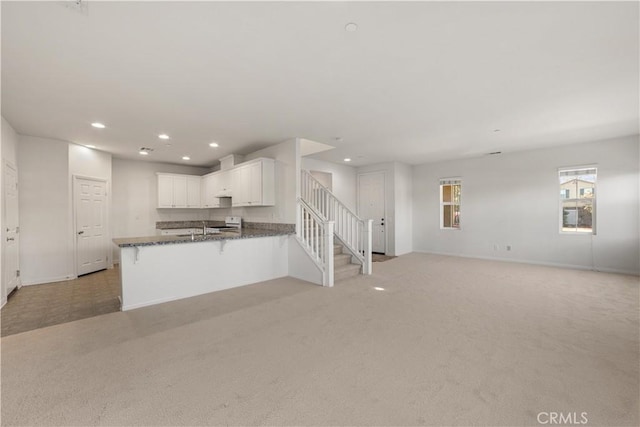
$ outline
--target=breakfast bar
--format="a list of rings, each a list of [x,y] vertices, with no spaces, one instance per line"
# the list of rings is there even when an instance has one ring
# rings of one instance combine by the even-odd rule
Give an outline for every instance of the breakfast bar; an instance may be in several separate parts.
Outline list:
[[[259,282],[286,276],[288,272],[288,246],[289,238],[293,233],[293,227],[259,228],[248,227],[237,231],[223,231],[215,234],[197,235],[162,235],[112,239],[120,249],[120,269],[122,288],[122,307],[123,311]]]

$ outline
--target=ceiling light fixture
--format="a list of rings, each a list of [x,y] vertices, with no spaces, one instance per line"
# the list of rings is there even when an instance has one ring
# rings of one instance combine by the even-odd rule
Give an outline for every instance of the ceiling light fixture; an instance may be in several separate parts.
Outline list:
[[[151,148],[145,147],[141,147],[139,151],[140,156],[141,155],[145,155],[145,156],[149,154],[149,153],[153,151],[153,149]]]
[[[97,122],[93,122],[95,123],[91,123],[91,126],[95,128],[104,129],[106,126],[104,124]]]
[[[183,156],[182,159],[183,160],[187,161],[191,159],[190,158],[189,156]]]
[[[213,148],[218,148],[219,146],[219,144],[215,142],[212,142],[208,145]]]
[[[352,159],[350,158],[344,158],[344,162],[351,162]]]
[[[374,287],[374,290],[380,291],[384,291],[385,289],[386,288],[378,287]]]
[[[171,138],[166,134],[160,134],[159,133],[158,138],[165,140],[167,140]]]
[[[352,23],[347,23],[345,26],[345,31],[350,32],[354,32],[358,30],[358,26],[356,23],[350,22]]]

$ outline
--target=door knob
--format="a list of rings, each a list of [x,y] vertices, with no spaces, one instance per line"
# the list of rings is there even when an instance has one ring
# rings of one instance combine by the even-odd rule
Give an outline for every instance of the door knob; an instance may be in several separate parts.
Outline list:
[[[80,235],[84,234],[84,231],[80,231],[76,234]]]

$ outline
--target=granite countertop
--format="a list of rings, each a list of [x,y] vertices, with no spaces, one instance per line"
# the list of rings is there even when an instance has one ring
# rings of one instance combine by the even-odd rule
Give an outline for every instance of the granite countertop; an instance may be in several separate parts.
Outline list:
[[[279,230],[256,228],[243,228],[240,232],[232,231],[224,231],[216,234],[196,235],[192,240],[191,235],[183,237],[181,236],[161,235],[141,237],[118,238],[112,240],[119,247],[125,247],[148,246],[187,243],[203,242],[208,241],[241,239],[265,237],[276,236],[282,236],[294,234],[292,230]]]

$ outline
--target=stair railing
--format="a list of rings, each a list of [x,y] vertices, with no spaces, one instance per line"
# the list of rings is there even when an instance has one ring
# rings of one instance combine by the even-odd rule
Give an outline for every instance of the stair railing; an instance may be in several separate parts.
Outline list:
[[[335,221],[334,229],[335,235],[343,245],[362,266],[362,274],[372,274],[372,262],[371,255],[372,243],[371,238],[372,220],[364,220],[360,218],[340,201],[337,197],[306,170],[301,170],[301,199],[317,213],[324,220]]]
[[[334,246],[333,242],[334,228],[334,222],[321,217],[314,209],[303,200],[298,199],[298,205],[297,236],[302,246],[322,272],[322,285],[330,287],[334,285]]]

